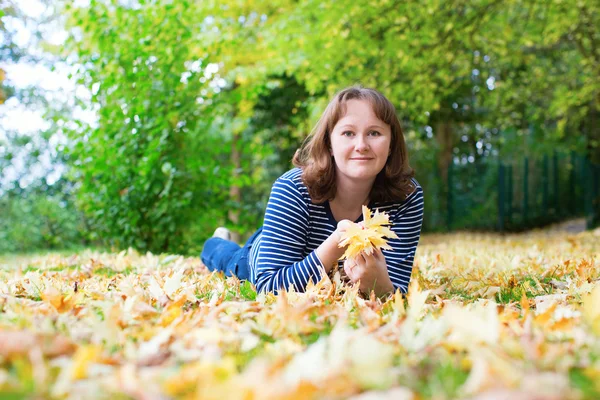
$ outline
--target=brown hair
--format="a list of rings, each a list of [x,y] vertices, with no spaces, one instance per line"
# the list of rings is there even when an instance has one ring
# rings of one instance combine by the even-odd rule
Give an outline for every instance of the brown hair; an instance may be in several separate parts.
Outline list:
[[[410,179],[414,176],[414,170],[410,167],[403,133],[393,104],[383,95],[374,89],[352,86],[337,93],[327,106],[314,129],[294,155],[293,164],[303,170],[302,179],[307,188],[314,203],[321,203],[334,198],[336,193],[336,183],[335,168],[330,151],[331,145],[330,136],[336,124],[346,114],[346,102],[353,99],[369,101],[376,116],[391,127],[391,135],[390,154],[382,171],[377,175],[370,194],[370,201],[382,202],[403,200],[416,189]]]

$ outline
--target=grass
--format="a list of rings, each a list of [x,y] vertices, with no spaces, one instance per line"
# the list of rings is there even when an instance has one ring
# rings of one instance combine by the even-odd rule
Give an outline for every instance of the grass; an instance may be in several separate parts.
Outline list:
[[[589,376],[590,374],[586,372],[586,370],[582,368],[573,368],[569,370],[569,378],[572,385],[576,388],[580,390],[582,394],[584,399],[600,399],[600,383],[593,377]]]

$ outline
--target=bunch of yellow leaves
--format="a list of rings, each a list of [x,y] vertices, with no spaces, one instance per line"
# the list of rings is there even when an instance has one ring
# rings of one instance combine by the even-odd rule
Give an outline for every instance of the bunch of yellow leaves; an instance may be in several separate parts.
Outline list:
[[[343,247],[348,246],[342,258],[353,259],[363,252],[369,256],[377,249],[391,249],[384,237],[390,239],[399,237],[390,229],[385,225],[390,225],[388,213],[376,211],[373,215],[370,209],[363,205],[363,221],[360,223],[354,223],[343,233],[338,246]]]

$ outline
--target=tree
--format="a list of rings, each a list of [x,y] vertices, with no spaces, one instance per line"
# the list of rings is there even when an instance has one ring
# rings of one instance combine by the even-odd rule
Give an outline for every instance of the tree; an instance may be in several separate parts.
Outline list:
[[[46,42],[42,38],[42,31],[47,32],[48,27],[56,22],[58,16],[47,8],[36,16],[29,15],[23,6],[17,2],[5,1],[0,11],[0,58],[9,73],[0,69],[0,110],[7,122],[14,122],[15,118],[10,114],[24,110],[45,117],[46,126],[31,130],[9,127],[7,123],[0,132],[0,213],[0,252],[23,252],[47,248],[65,248],[80,245],[84,240],[83,220],[71,201],[72,184],[60,176],[65,161],[61,152],[58,128],[50,123],[50,114],[60,112],[59,107],[64,105],[56,98],[49,100],[49,91],[39,85],[23,86],[10,79],[12,72],[34,65],[40,67],[56,61],[57,57],[47,52]],[[30,37],[24,44],[23,37]],[[17,42],[17,35],[22,38]]]
[[[80,81],[94,91],[93,102],[100,111],[99,127],[83,127],[72,132],[75,177],[82,180],[79,204],[95,219],[99,232],[119,246],[131,245],[156,250],[185,249],[199,229],[204,237],[221,222],[240,232],[254,225],[274,173],[289,166],[289,156],[308,133],[331,96],[342,87],[356,83],[378,88],[392,100],[404,122],[413,161],[430,175],[435,161],[439,172],[432,174],[445,185],[447,170],[457,156],[474,155],[473,159],[496,156],[499,149],[529,153],[544,151],[557,144],[582,150],[582,143],[563,134],[570,128],[586,131],[585,150],[593,153],[596,134],[594,119],[597,114],[597,6],[590,2],[556,1],[540,4],[529,0],[427,1],[339,1],[335,2],[276,0],[270,2],[232,1],[123,3],[115,0],[93,1],[89,7],[71,10],[71,26],[81,29],[80,39],[72,42],[80,63]],[[430,191],[426,203],[443,208],[443,201],[432,201]],[[200,160],[192,156],[199,153],[207,155]]]
[[[260,64],[249,67],[256,78],[257,70],[275,74],[284,72],[290,74],[314,96],[313,110],[320,110],[331,95],[342,87],[355,83],[378,88],[391,99],[404,119],[414,123],[433,127],[437,150],[440,173],[444,177],[458,143],[456,134],[462,124],[487,121],[488,129],[504,133],[507,127],[514,127],[523,140],[515,142],[524,153],[545,150],[558,143],[580,150],[580,142],[565,136],[566,130],[583,131],[586,138],[586,151],[592,159],[597,159],[598,135],[596,124],[598,104],[598,25],[598,5],[589,1],[555,1],[540,3],[529,0],[515,0],[508,3],[495,0],[440,2],[436,0],[403,2],[384,0],[372,2],[342,1],[327,3],[307,0],[300,2],[279,1],[265,12],[260,46],[255,46],[253,41],[243,42],[242,47],[262,56]],[[239,2],[230,2],[228,12],[237,15],[244,14]],[[507,147],[502,136],[493,145],[510,153],[515,149]],[[474,145],[475,130],[461,130]],[[470,112],[453,108],[466,102],[471,104]],[[472,78],[477,74],[479,82]]]
[[[70,25],[82,29],[82,37],[71,42],[81,65],[78,76],[81,83],[92,89],[92,102],[99,110],[98,126],[84,126],[71,132],[73,179],[79,182],[78,199],[80,207],[92,220],[94,230],[103,238],[117,247],[131,246],[154,251],[197,251],[208,231],[197,232],[223,220],[225,214],[223,190],[228,185],[228,150],[223,145],[223,134],[216,129],[226,118],[204,113],[202,109],[212,106],[216,93],[220,91],[218,70],[208,54],[198,54],[195,34],[189,26],[202,25],[203,14],[191,5],[184,2],[173,4],[154,3],[135,8],[116,2],[93,1],[88,8],[71,9]]]

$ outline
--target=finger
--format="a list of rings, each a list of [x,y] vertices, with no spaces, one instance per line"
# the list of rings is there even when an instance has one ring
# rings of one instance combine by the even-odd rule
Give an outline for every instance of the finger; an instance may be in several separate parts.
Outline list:
[[[340,221],[339,221],[337,225],[337,229],[342,232],[349,228],[349,227],[353,225],[353,222],[349,220],[345,219]]]
[[[367,265],[367,261],[366,256],[363,251],[355,257],[355,263],[360,266],[363,267],[366,265]]]
[[[383,255],[382,251],[380,249],[376,248],[374,248],[371,254],[372,257],[376,259],[378,259],[382,257]]]
[[[366,252],[362,253],[365,260],[368,261],[372,259],[376,258],[375,250],[374,250],[369,253]]]
[[[344,270],[347,276],[353,281],[355,280],[354,275],[352,271],[352,267],[350,263],[349,264],[347,259],[346,262],[344,264]]]
[[[375,253],[371,253],[373,254],[365,254],[363,255],[364,265],[367,266],[371,266],[377,264],[379,261]]]

